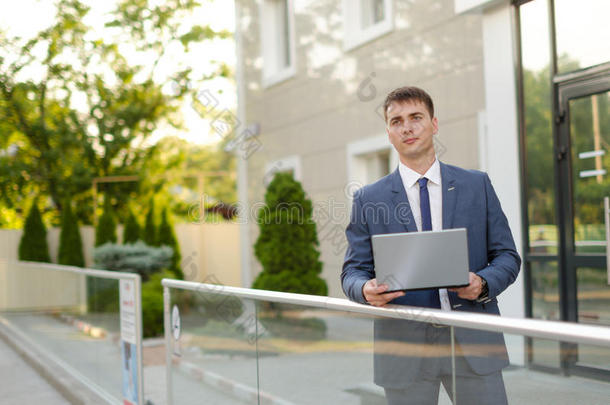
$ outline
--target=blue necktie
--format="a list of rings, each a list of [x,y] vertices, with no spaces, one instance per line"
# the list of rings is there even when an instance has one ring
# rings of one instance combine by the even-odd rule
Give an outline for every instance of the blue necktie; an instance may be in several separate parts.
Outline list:
[[[432,229],[430,205],[429,195],[427,185],[428,179],[424,177],[418,180],[419,185],[420,197],[421,225],[421,231],[431,231]],[[435,308],[440,308],[439,289],[431,289],[429,290],[425,290],[427,299],[424,299],[421,305],[423,306]],[[429,301],[426,304],[425,301]]]
[[[427,187],[428,179],[424,177],[418,180],[419,185],[420,197],[421,224],[421,231],[431,231],[432,229],[431,219],[430,204],[428,189]]]

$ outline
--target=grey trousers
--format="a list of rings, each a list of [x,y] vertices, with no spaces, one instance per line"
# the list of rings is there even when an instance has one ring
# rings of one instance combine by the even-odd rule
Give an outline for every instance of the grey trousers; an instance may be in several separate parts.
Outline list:
[[[384,388],[388,405],[434,405],[438,404],[440,385],[442,383],[453,403],[461,405],[504,405],[508,403],[505,388],[501,371],[486,375],[479,375],[474,373],[464,357],[458,354],[455,358],[456,388],[456,398],[453,398],[452,360],[450,356],[437,358],[426,359],[419,376],[405,388],[398,389],[390,388]],[[438,342],[442,344],[450,343],[449,328],[443,328],[436,331]]]

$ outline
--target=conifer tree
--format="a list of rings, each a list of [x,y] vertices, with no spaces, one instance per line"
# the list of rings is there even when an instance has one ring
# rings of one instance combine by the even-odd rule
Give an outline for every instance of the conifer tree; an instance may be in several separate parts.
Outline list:
[[[18,254],[19,260],[28,261],[47,262],[51,262],[46,237],[46,229],[42,220],[40,212],[37,205],[37,201],[34,201],[25,221],[24,227],[18,250]]]
[[[100,217],[97,226],[96,231],[95,246],[99,246],[104,244],[108,242],[116,243],[117,239],[116,230],[116,222],[112,210],[109,197],[107,195],[104,200],[104,209],[103,213]]]
[[[143,230],[142,239],[147,245],[152,246],[156,246],[157,242],[157,231],[155,223],[155,215],[154,198],[150,198],[149,210],[146,216],[144,229]]]
[[[61,222],[60,240],[59,244],[58,261],[59,264],[69,265],[81,267],[85,266],[81,236],[76,217],[72,211],[70,201],[64,201]]]
[[[328,290],[326,283],[319,275],[322,269],[322,264],[319,259],[320,254],[317,248],[318,244],[316,225],[312,218],[313,207],[311,202],[306,196],[301,184],[288,173],[277,173],[268,187],[265,197],[265,205],[259,212],[258,218],[260,234],[255,244],[255,254],[264,269],[253,282],[253,288],[298,293],[320,295],[326,295]]]
[[[162,212],[160,225],[158,231],[157,246],[166,246],[171,247],[173,251],[172,262],[170,268],[178,278],[183,279],[183,274],[180,268],[181,255],[179,245],[171,222],[168,217],[167,207],[165,207]]]
[[[140,239],[141,229],[139,224],[132,210],[130,208],[127,220],[124,225],[123,234],[123,244],[132,244],[136,242]]]

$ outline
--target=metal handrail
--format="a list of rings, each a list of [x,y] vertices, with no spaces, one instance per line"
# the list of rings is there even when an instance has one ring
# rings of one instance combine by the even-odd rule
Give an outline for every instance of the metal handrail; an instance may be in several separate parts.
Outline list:
[[[48,270],[68,272],[108,279],[114,279],[118,280],[123,279],[140,280],[140,275],[136,273],[130,273],[95,269],[83,268],[74,266],[60,265],[49,263],[26,261],[13,261],[9,260],[5,263],[20,265],[26,265]]]
[[[344,299],[280,292],[251,289],[168,279],[162,279],[162,286],[169,288],[174,288],[262,301],[301,305],[343,311],[389,318],[401,319],[459,327],[521,335],[557,341],[596,345],[610,347],[610,327],[587,325],[565,322],[505,317],[468,312],[448,311],[416,307],[389,305],[383,308],[360,304]]]

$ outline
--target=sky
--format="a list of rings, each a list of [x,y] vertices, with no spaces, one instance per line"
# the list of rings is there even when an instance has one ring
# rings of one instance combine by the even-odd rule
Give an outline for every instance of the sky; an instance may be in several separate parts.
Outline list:
[[[54,1],[50,0],[0,0],[3,7],[0,16],[0,28],[12,36],[31,37],[51,24],[55,12]],[[191,142],[198,144],[210,144],[219,141],[220,137],[210,130],[210,122],[201,118],[187,101],[182,109],[186,131],[178,133],[173,128],[161,128],[153,134],[147,143],[154,143],[166,135],[176,135]],[[234,30],[234,0],[199,0],[203,4],[191,16],[192,21],[202,25],[209,25],[216,30]],[[193,67],[195,72],[204,72],[210,65],[208,60],[213,59],[226,62],[229,66],[235,66],[235,48],[233,44],[227,46],[227,41],[201,45],[188,59],[188,64]],[[221,107],[236,110],[237,101],[235,85],[223,79],[206,82],[206,87],[198,90],[210,90],[219,99]],[[105,20],[104,14],[110,11],[116,5],[116,0],[82,0],[92,8],[84,22],[95,30],[102,30]],[[217,94],[219,90],[223,90],[221,94]]]

